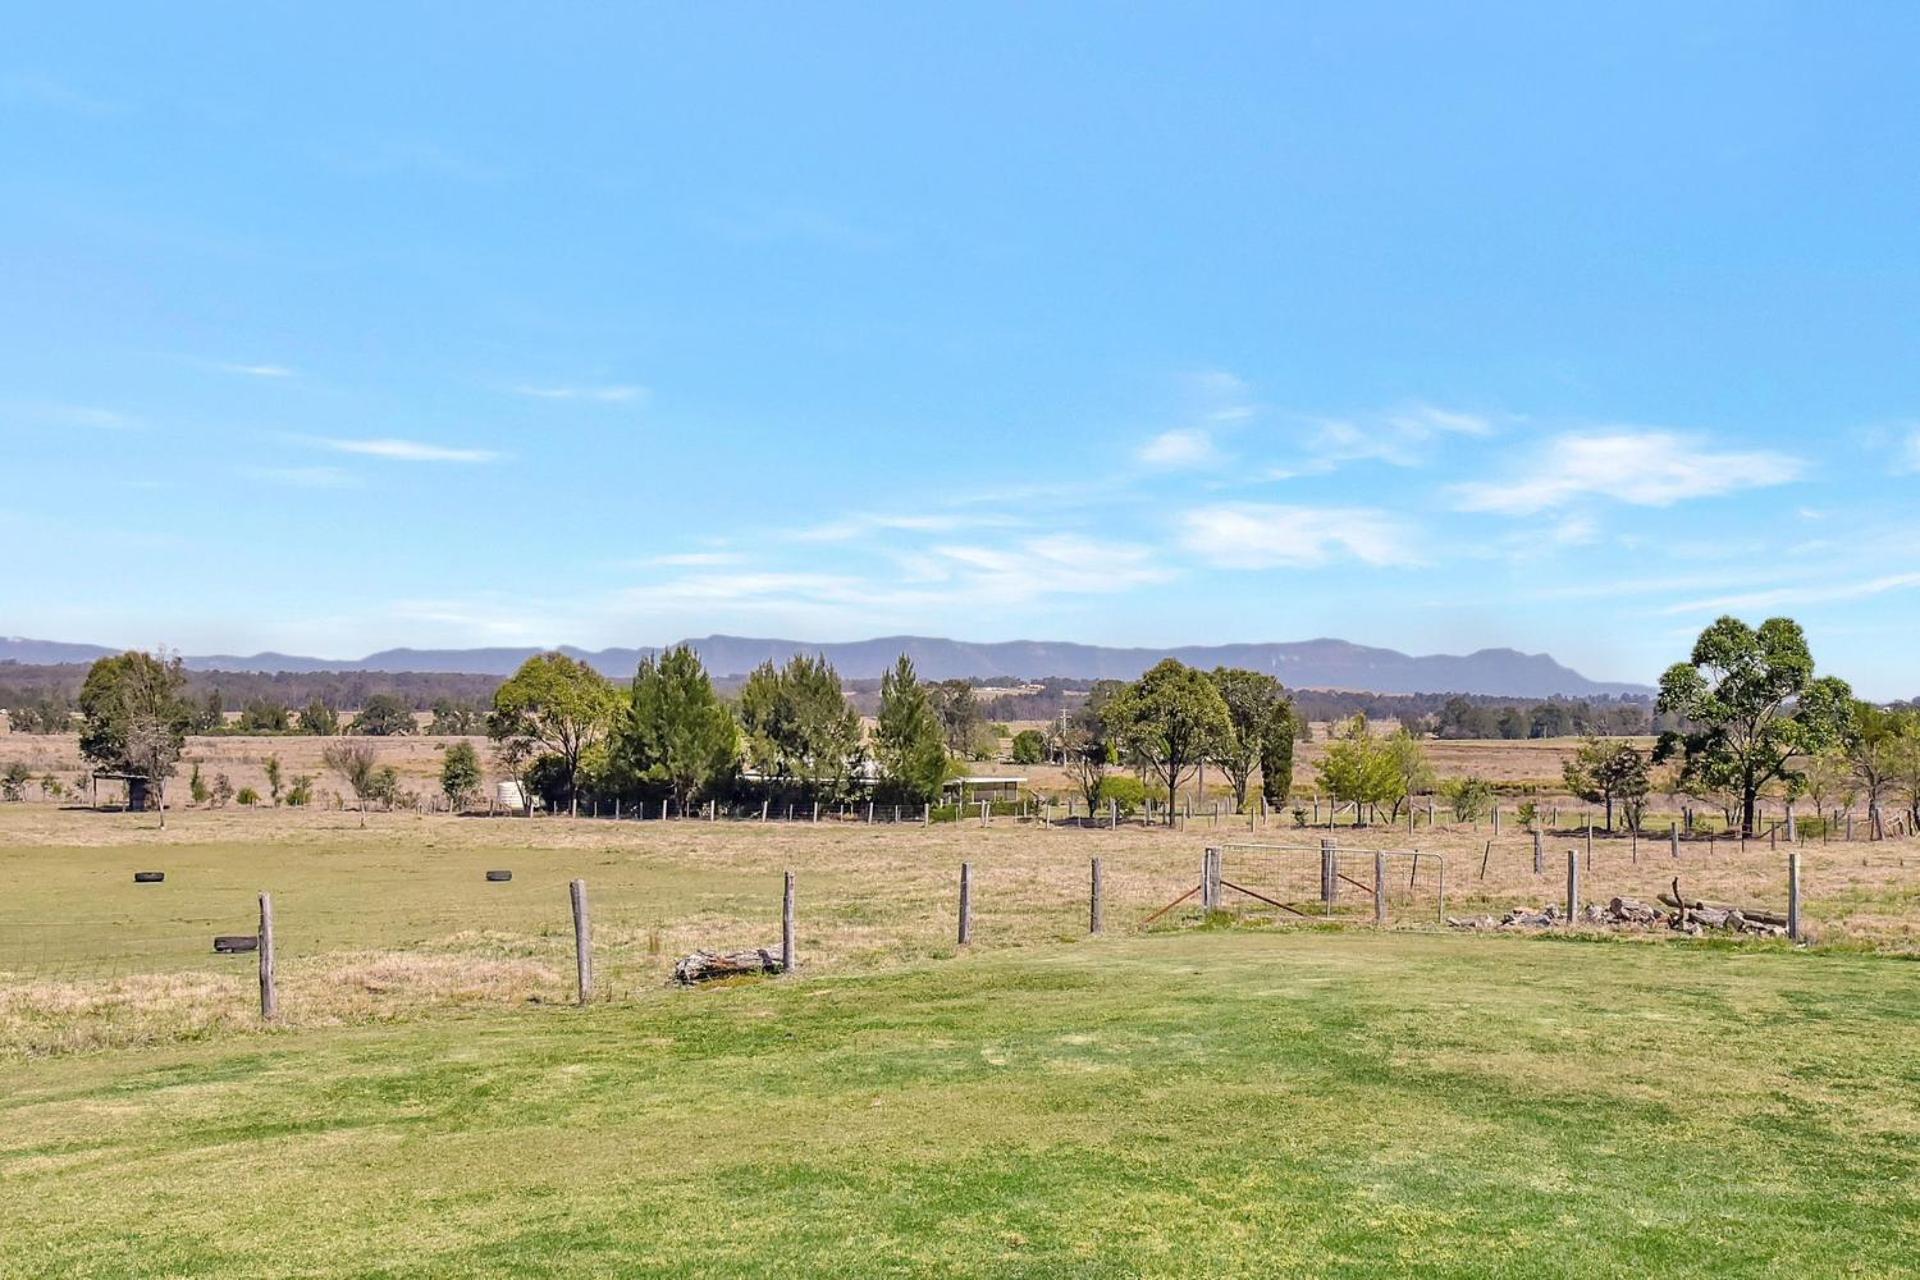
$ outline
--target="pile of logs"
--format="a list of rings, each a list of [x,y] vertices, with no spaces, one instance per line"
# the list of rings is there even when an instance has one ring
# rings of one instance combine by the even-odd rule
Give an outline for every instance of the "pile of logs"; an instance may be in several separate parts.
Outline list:
[[[680,958],[675,963],[672,976],[675,982],[686,985],[718,979],[752,975],[773,975],[783,972],[779,948],[758,948],[724,953],[701,950]]]
[[[1658,895],[1661,902],[1675,910],[1668,922],[1670,928],[1696,936],[1708,929],[1778,937],[1788,936],[1788,921],[1784,915],[1762,909],[1748,908],[1685,899],[1676,877],[1672,883],[1672,893]]]
[[[1462,918],[1448,917],[1448,926],[1463,930],[1542,929],[1576,924],[1619,930],[1645,930],[1660,925],[1695,937],[1708,930],[1774,937],[1787,937],[1787,918],[1773,911],[1685,899],[1675,878],[1671,892],[1658,895],[1659,906],[1624,897],[1614,897],[1604,906],[1588,903],[1574,920],[1554,904],[1537,910],[1518,908],[1497,919],[1490,915]]]

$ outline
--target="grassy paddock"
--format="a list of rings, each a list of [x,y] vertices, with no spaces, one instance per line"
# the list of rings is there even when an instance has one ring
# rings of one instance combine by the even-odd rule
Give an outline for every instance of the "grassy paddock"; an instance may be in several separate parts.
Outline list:
[[[601,997],[656,999],[673,957],[697,948],[775,943],[782,869],[799,873],[801,956],[816,973],[868,973],[954,954],[955,877],[962,859],[975,863],[977,949],[1049,945],[1085,936],[1089,858],[1105,861],[1108,927],[1123,934],[1197,882],[1201,848],[1251,838],[1237,823],[1181,831],[1045,829],[1006,821],[941,827],[678,822],[631,823],[374,815],[364,831],[353,814],[225,810],[176,813],[163,833],[150,817],[19,806],[0,813],[0,1057],[73,1051],[251,1031],[255,996],[251,958],[211,956],[212,934],[252,931],[258,889],[275,894],[284,1016],[297,1027],[388,1020],[464,1006],[565,1002],[571,995],[571,935],[564,885],[576,875],[589,882]],[[1480,872],[1487,830],[1421,830],[1422,866],[1396,860],[1389,879],[1396,930],[1436,928],[1444,857],[1446,914],[1463,915],[1563,900],[1564,850],[1582,843],[1564,835],[1548,844],[1548,874],[1534,877],[1529,837],[1504,833]],[[1920,850],[1904,842],[1806,847],[1806,917],[1826,945],[1920,948]],[[1785,904],[1784,851],[1697,843],[1672,860],[1661,842],[1601,841],[1583,881],[1584,899],[1654,895],[1677,874],[1689,894],[1777,908]],[[1229,849],[1226,878],[1317,913],[1317,833],[1273,825],[1257,838],[1297,846],[1299,853]],[[1403,832],[1340,830],[1344,883],[1335,919],[1371,919],[1372,848],[1405,848]],[[1242,924],[1299,923],[1295,917],[1229,892],[1226,906]],[[1189,929],[1197,916],[1189,903],[1159,927]],[[139,869],[166,870],[164,886],[132,885]],[[511,884],[486,884],[484,870],[512,868]]]
[[[0,1276],[1149,1275],[1906,1275],[1920,1250],[1920,965],[1888,957],[1462,937],[1217,928],[971,955],[880,972],[749,983],[594,1009],[490,1010],[405,1024],[319,1029],[0,1066]]]

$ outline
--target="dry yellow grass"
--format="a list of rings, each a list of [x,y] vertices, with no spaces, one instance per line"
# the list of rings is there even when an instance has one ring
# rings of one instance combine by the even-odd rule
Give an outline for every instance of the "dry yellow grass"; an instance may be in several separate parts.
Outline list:
[[[237,809],[176,811],[163,832],[149,816],[9,804],[0,814],[0,1052],[35,1054],[223,1032],[253,1026],[252,960],[210,955],[211,934],[252,930],[258,889],[275,894],[285,1016],[294,1025],[375,1020],[470,1004],[570,999],[573,962],[565,883],[577,875],[590,885],[601,996],[636,998],[661,989],[673,958],[695,949],[775,943],[782,871],[798,873],[802,962],[823,970],[868,971],[955,954],[956,871],[963,860],[976,866],[976,947],[997,948],[1073,940],[1086,932],[1089,858],[1104,860],[1109,930],[1128,931],[1197,883],[1202,849],[1227,845],[1227,880],[1319,917],[1316,843],[1328,833],[1279,820],[1253,832],[1245,819],[1113,830],[1020,823],[904,824],[496,819],[374,813],[364,831],[353,812]],[[1421,866],[1397,857],[1390,878],[1394,927],[1433,929],[1444,912],[1457,917],[1564,900],[1565,849],[1584,847],[1580,835],[1563,831],[1546,839],[1547,874],[1534,876],[1530,836],[1507,827],[1488,853],[1485,828],[1335,830],[1346,876],[1335,919],[1370,920],[1373,850],[1421,850]],[[1805,846],[1806,917],[1821,941],[1920,950],[1920,845],[1889,843]],[[1597,840],[1582,899],[1651,898],[1678,875],[1688,895],[1778,909],[1785,903],[1784,849],[1697,841],[1674,860],[1660,841]],[[1244,923],[1298,924],[1300,917],[1231,891],[1224,906]],[[165,869],[166,885],[133,886],[131,873]],[[1192,902],[1163,918],[1164,928],[1193,924]],[[481,873],[495,866],[514,870],[512,884],[488,885]]]

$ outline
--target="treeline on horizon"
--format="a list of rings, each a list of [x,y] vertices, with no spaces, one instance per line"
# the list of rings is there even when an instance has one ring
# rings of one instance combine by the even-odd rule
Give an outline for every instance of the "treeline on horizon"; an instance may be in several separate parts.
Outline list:
[[[1393,694],[1296,688],[1287,690],[1299,721],[1333,724],[1357,715],[1414,726],[1432,737],[1450,740],[1654,735],[1675,728],[1646,695],[1535,698],[1447,693]],[[279,672],[188,671],[186,688],[201,704],[244,715],[248,707],[285,708],[287,723],[255,716],[225,725],[230,732],[298,731],[300,709],[319,702],[347,719],[371,705],[400,705],[414,712],[478,709],[489,704],[506,677],[481,674],[418,672]],[[0,710],[9,711],[16,732],[53,732],[64,728],[61,715],[72,712],[91,664],[28,664],[0,661]],[[992,694],[978,700],[985,715],[1000,722],[1057,720],[1084,702],[1098,680],[1049,678],[1022,683],[1017,691]],[[881,679],[845,680],[847,700],[864,716],[878,712]],[[479,733],[477,716],[448,718],[445,732]],[[714,678],[716,692],[736,697],[746,676]],[[963,682],[978,690],[1008,689],[1005,679],[974,678]]]

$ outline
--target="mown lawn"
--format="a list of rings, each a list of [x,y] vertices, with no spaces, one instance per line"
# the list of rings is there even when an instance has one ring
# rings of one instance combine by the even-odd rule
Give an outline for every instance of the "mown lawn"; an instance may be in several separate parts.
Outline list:
[[[1920,964],[1884,957],[1468,937],[1217,930],[965,956],[890,973],[755,983],[585,1011],[545,1007],[14,1063],[0,1068],[0,1271],[12,1276],[1270,1275],[1910,1275],[1920,1256]]]

